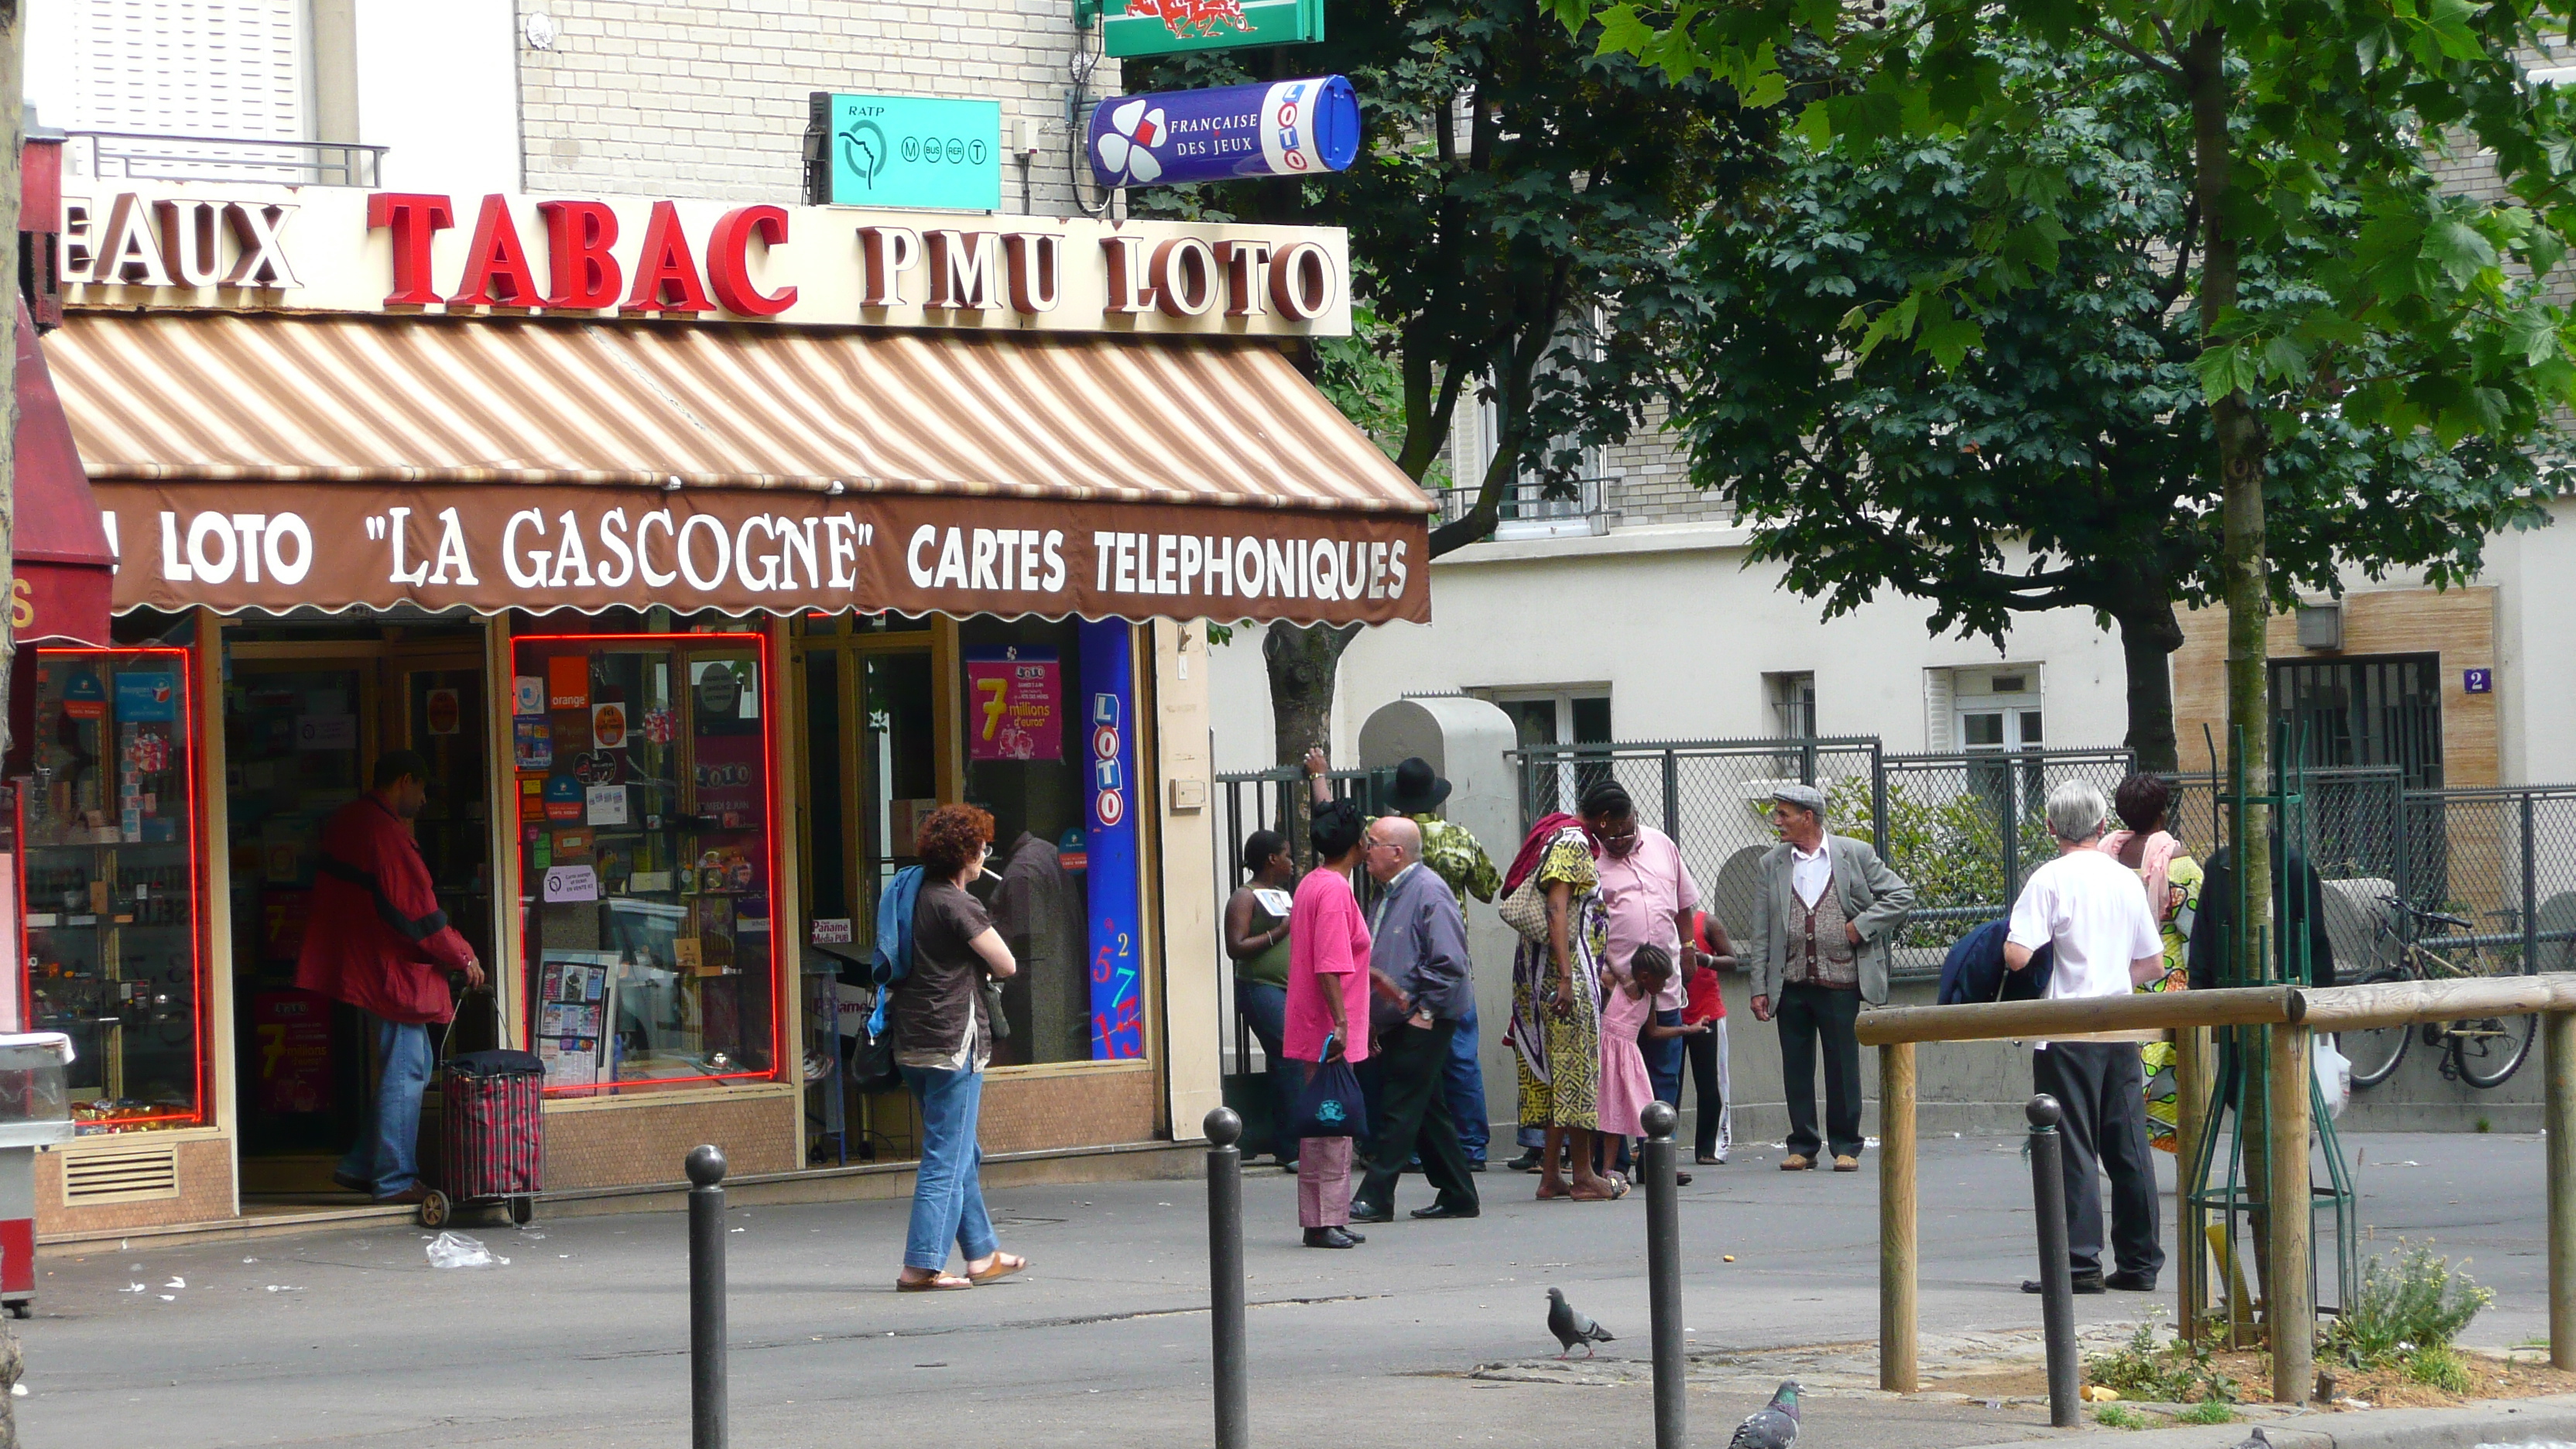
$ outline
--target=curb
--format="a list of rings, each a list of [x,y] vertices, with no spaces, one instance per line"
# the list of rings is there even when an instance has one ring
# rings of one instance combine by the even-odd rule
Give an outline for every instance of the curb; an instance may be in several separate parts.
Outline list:
[[[2115,1442],[2143,1449],[2238,1449],[2259,1425],[2274,1449],[2475,1449],[2483,1443],[2516,1446],[2551,1440],[2576,1441],[2576,1394],[2521,1399],[2480,1401],[2454,1409],[2387,1409],[2328,1414],[2308,1414],[2223,1426],[2197,1426],[2133,1432],[2098,1430]],[[1978,1449],[2019,1449],[2032,1441],[2027,1439]]]

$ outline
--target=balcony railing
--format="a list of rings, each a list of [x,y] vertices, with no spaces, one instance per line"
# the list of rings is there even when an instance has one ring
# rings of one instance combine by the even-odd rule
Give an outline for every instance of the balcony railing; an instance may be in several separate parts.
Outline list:
[[[1522,481],[1504,494],[1493,539],[1505,540],[1606,534],[1618,519],[1609,503],[1620,474],[1579,478],[1557,486],[1564,496],[1550,496],[1537,480]],[[1439,503],[1438,523],[1456,522],[1473,509],[1480,490],[1469,487],[1435,490]]]
[[[381,161],[388,147],[352,143],[70,130],[64,143],[65,177],[96,181],[228,179],[294,184],[372,188],[379,185]]]

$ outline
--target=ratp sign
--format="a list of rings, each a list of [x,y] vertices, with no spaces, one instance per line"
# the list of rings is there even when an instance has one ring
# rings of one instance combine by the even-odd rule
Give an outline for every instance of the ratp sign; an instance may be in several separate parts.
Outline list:
[[[823,153],[810,172],[813,204],[996,211],[1001,205],[1001,118],[999,102],[816,92],[810,97],[809,150]]]

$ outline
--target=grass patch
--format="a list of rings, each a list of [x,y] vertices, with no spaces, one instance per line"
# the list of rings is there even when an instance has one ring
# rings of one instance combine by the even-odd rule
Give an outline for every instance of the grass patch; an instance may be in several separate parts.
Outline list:
[[[2113,1402],[2101,1406],[2096,1412],[2096,1422],[2106,1427],[2131,1430],[2145,1429],[2150,1425],[2146,1415],[2123,1404]]]
[[[2114,1390],[2129,1398],[2161,1402],[2233,1402],[2239,1397],[2237,1381],[2216,1367],[2206,1350],[2183,1341],[2160,1342],[2154,1320],[2139,1324],[2127,1342],[2111,1352],[2089,1356],[2084,1365],[2084,1381]]]
[[[2223,1425],[2235,1422],[2238,1416],[2230,1403],[2213,1399],[2191,1405],[2176,1416],[2176,1423],[2192,1425]]]
[[[2473,1131],[2479,1134],[2487,1134],[2492,1132],[2492,1124],[2489,1118],[2483,1116],[2476,1118]]]
[[[2406,1360],[2407,1376],[2417,1382],[2456,1396],[2466,1396],[2477,1388],[2476,1380],[2463,1356],[2453,1348],[2436,1346],[2415,1349]]]
[[[2383,1367],[2427,1349],[2447,1350],[2478,1313],[2493,1301],[2493,1292],[2476,1284],[2463,1270],[2434,1255],[2430,1247],[2402,1245],[2392,1259],[2373,1259],[2366,1265],[2363,1283],[2327,1335],[2326,1353],[2355,1367]]]

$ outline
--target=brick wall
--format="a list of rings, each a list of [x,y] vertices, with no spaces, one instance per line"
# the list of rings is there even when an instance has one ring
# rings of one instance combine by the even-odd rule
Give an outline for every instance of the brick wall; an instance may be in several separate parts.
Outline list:
[[[1732,518],[1733,508],[1715,493],[1691,486],[1687,451],[1681,437],[1663,430],[1668,410],[1660,402],[1649,409],[1644,423],[1623,444],[1606,450],[1605,474],[1617,479],[1610,501],[1622,528],[1684,522],[1722,522]]]
[[[1051,215],[1071,212],[1065,109],[1074,42],[1069,0],[966,0],[938,8],[847,0],[739,0],[694,4],[623,0],[521,0],[521,12],[546,11],[559,33],[552,50],[519,49],[527,190],[663,194],[788,204],[800,199],[808,95],[817,89],[1002,101],[1004,151],[1014,148],[1023,117],[1038,122],[1040,151],[1031,172],[1032,212]],[[1010,155],[1004,155],[1003,208],[1021,210],[1020,172]],[[1103,60],[1089,88],[1093,100],[1118,88],[1117,62]]]

